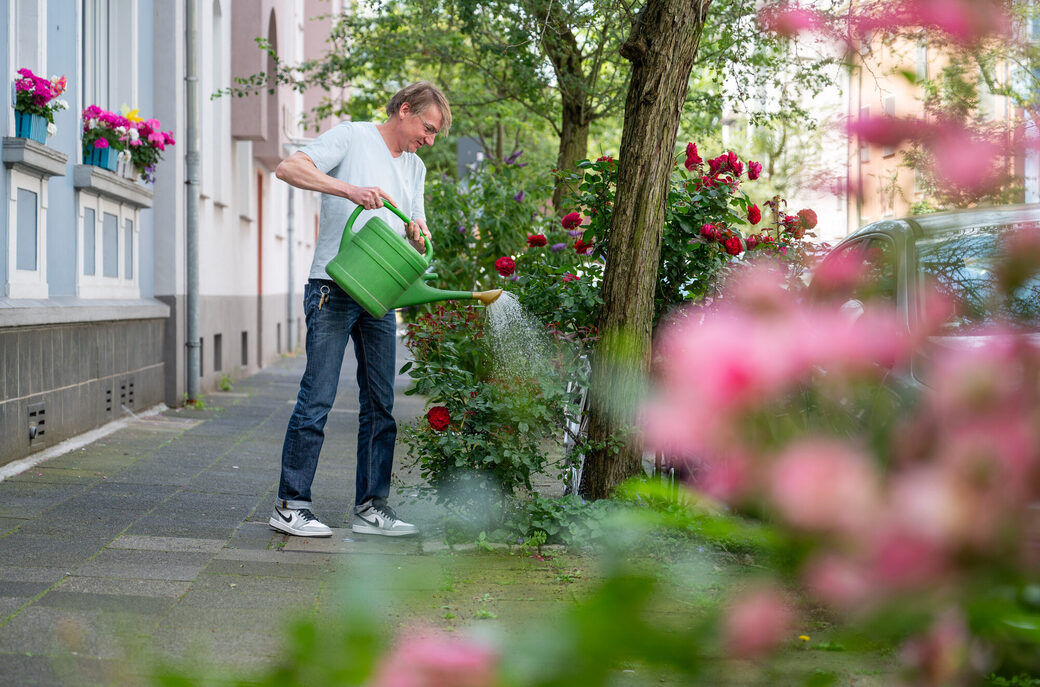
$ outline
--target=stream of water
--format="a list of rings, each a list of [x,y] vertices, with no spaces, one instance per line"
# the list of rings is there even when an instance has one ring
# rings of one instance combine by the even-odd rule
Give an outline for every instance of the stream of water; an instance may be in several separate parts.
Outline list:
[[[543,378],[547,375],[558,375],[552,364],[553,348],[549,337],[540,321],[525,311],[516,298],[504,290],[500,297],[487,307],[487,324],[485,328],[485,341],[491,352],[496,376],[507,377]]]

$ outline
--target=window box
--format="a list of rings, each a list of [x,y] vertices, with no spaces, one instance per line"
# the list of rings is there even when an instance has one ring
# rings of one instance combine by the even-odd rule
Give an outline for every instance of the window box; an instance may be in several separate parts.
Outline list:
[[[33,114],[17,111],[15,113],[15,123],[16,137],[27,138],[42,144],[46,144],[48,122],[46,118],[38,114]]]
[[[154,192],[140,184],[133,182],[100,167],[85,164],[73,166],[73,187],[83,190],[89,190],[97,194],[115,201],[139,208],[152,208]]]

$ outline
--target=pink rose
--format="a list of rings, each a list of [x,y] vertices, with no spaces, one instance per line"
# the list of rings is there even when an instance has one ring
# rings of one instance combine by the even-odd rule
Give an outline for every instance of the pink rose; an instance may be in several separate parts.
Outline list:
[[[739,658],[751,658],[763,655],[777,648],[790,633],[796,616],[777,589],[762,589],[745,594],[729,607],[724,622],[724,642],[730,654]]]
[[[750,161],[748,163],[748,179],[753,181],[757,179],[761,175],[762,167],[761,163]]]

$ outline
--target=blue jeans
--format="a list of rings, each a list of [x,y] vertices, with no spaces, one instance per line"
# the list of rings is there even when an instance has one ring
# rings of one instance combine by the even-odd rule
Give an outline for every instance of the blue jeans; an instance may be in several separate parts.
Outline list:
[[[324,427],[336,396],[343,358],[348,338],[352,338],[357,362],[357,382],[359,390],[359,418],[356,479],[355,513],[371,505],[378,507],[385,505],[389,493],[393,456],[397,427],[392,415],[396,361],[396,320],[394,310],[376,320],[331,280],[311,279],[304,289],[304,308],[307,326],[306,341],[306,366],[296,404],[288,425],[283,446],[280,484],[278,493],[279,505],[292,508],[310,508],[312,484],[324,438]],[[319,302],[323,291],[329,295],[319,310]]]

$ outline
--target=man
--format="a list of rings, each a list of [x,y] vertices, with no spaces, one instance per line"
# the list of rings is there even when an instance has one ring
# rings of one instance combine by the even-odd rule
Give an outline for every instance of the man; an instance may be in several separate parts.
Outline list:
[[[424,197],[425,165],[414,153],[423,146],[432,146],[437,135],[451,126],[451,111],[443,93],[429,82],[419,82],[400,90],[385,107],[389,118],[381,124],[342,122],[278,165],[276,177],[296,187],[322,193],[317,246],[304,294],[307,363],[283,445],[281,477],[276,505],[269,521],[274,529],[297,536],[328,537],[332,531],[314,516],[311,506],[311,487],[324,437],[323,429],[335,398],[347,338],[353,339],[359,390],[359,419],[353,532],[397,536],[417,534],[417,526],[401,521],[387,504],[397,427],[392,414],[396,368],[396,322],[394,310],[381,319],[374,318],[333,282],[324,270],[327,263],[337,254],[345,223],[358,204],[366,209],[353,225],[358,230],[375,213],[409,239],[417,251],[424,251],[423,237],[430,236],[425,220]],[[385,200],[413,219],[407,226],[393,213],[383,207]]]

